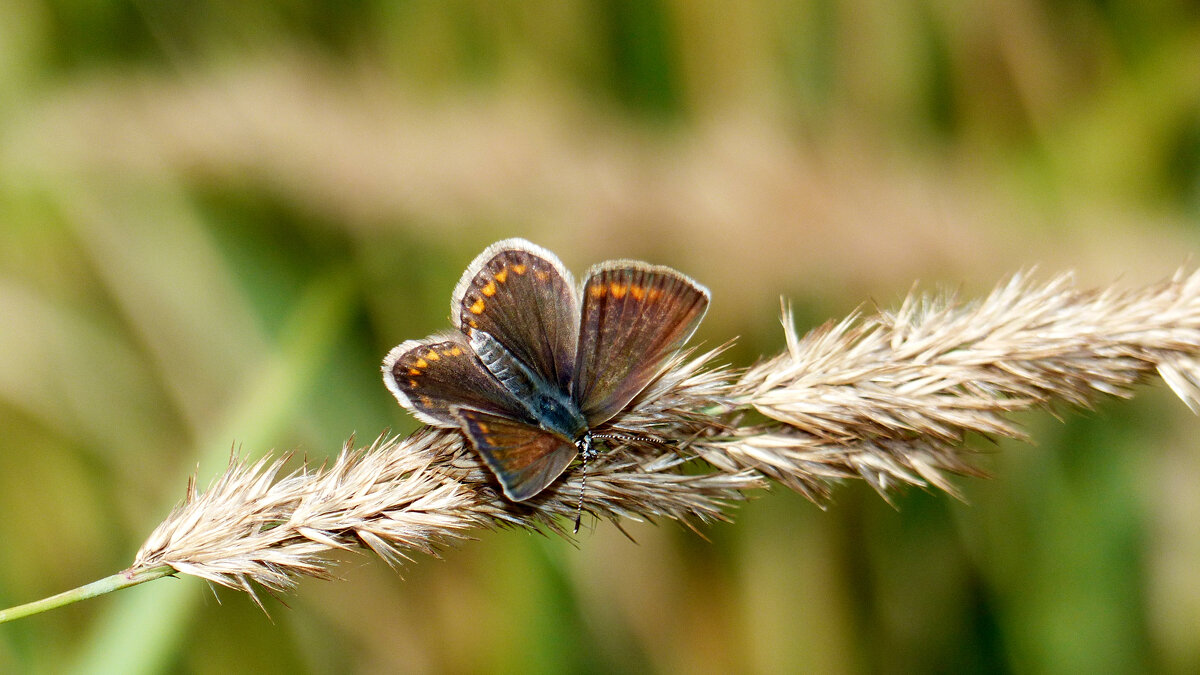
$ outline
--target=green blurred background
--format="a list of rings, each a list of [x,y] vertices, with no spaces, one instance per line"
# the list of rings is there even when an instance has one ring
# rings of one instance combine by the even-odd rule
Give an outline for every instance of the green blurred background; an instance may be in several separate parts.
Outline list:
[[[728,359],[742,366],[782,348],[778,296],[795,301],[802,330],[866,303],[894,306],[915,281],[973,298],[1016,269],[1077,270],[1081,284],[1144,283],[1167,275],[1200,248],[1200,8],[1193,2],[1115,0],[696,2],[677,0],[438,2],[0,0],[0,606],[36,599],[121,570],[199,465],[201,485],[221,470],[234,443],[248,455],[293,448],[316,460],[335,453],[346,436],[415,427],[382,387],[377,364],[391,345],[447,327],[449,293],[467,261],[495,239],[523,235],[557,252],[576,273],[607,257],[637,257],[678,267],[711,287],[714,305],[698,338],[710,345],[741,335]],[[437,560],[422,557],[398,574],[371,556],[338,556],[340,582],[305,582],[265,617],[246,597],[187,578],[160,581],[0,627],[0,672],[1085,672],[1200,672],[1200,423],[1156,383],[1130,402],[1105,401],[1094,411],[1020,417],[1037,445],[972,443],[994,481],[960,480],[968,502],[911,489],[891,508],[859,482],[839,487],[826,512],[781,489],[760,495],[700,537],[674,523],[628,524],[637,544],[602,523],[578,545],[517,531],[486,533]]]

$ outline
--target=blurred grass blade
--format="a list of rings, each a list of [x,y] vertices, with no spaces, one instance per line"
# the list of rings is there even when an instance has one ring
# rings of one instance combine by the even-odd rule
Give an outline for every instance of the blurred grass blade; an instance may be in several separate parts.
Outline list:
[[[200,465],[214,475],[228,462],[230,443],[235,440],[249,452],[262,452],[289,427],[349,322],[352,286],[350,279],[336,272],[315,281],[304,293],[284,332],[275,354],[246,382],[241,392],[232,396],[221,421],[201,444]],[[122,593],[95,620],[94,626],[70,672],[83,674],[120,673],[131,674],[161,672],[186,634],[185,625],[204,586],[191,582],[153,585],[153,590]],[[164,515],[179,497],[175,496],[157,513],[147,515],[148,524]],[[182,485],[185,479],[179,477],[170,481]]]
[[[93,267],[116,302],[138,341],[144,345],[162,379],[161,383],[198,439],[229,401],[228,382],[242,382],[268,351],[268,342],[230,260],[222,253],[213,233],[207,230],[200,212],[180,186],[169,183],[132,187],[104,185],[102,189],[83,181],[62,183],[73,197],[62,205]]]

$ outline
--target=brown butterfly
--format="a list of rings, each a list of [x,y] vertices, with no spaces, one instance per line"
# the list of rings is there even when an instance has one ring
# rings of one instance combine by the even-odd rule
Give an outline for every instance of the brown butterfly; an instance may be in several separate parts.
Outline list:
[[[451,311],[458,330],[402,343],[390,351],[382,365],[385,383],[403,407],[427,424],[461,429],[498,480],[507,498],[520,502],[537,495],[563,473],[577,455],[587,461],[595,456],[593,429],[611,419],[659,375],[667,360],[688,340],[707,311],[709,291],[678,271],[637,261],[608,261],[592,267],[579,291],[556,255],[523,239],[507,239],[491,245],[470,264],[453,292]]]

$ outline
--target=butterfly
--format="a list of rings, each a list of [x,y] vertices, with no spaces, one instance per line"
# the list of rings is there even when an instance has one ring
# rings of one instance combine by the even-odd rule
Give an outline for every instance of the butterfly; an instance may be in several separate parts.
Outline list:
[[[507,499],[521,503],[537,495],[558,478],[578,455],[585,463],[596,456],[595,440],[607,437],[592,431],[618,414],[659,375],[669,359],[690,338],[706,312],[710,297],[707,289],[674,269],[630,260],[607,261],[593,267],[578,290],[568,270],[552,252],[522,239],[506,239],[489,246],[469,265],[452,293],[451,314],[457,330],[403,342],[388,353],[382,365],[385,384],[402,406],[424,423],[461,430],[499,483]]]

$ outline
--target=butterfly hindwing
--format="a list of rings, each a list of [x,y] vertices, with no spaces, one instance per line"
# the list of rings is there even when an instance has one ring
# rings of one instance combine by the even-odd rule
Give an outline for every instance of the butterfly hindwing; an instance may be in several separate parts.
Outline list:
[[[442,427],[460,427],[460,421],[452,408],[466,406],[520,420],[529,418],[525,408],[481,364],[462,334],[453,333],[420,340],[406,341],[390,351],[383,363],[384,383],[401,404],[422,422]]]
[[[574,367],[578,332],[578,303],[571,275],[554,254],[524,240],[510,239],[494,243],[471,263],[457,285],[453,295],[452,311],[461,330],[468,335],[477,330],[486,332],[546,383],[565,391],[569,385]]]
[[[622,409],[658,375],[667,359],[687,341],[705,314],[709,300],[708,290],[674,269],[633,261],[612,261],[593,268],[583,287],[583,308],[572,396],[592,428],[606,421]]]
[[[539,428],[487,413],[461,407],[456,411],[463,430],[500,483],[506,496],[513,501],[524,501],[536,495],[563,473],[578,452],[574,442]]]

